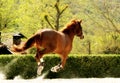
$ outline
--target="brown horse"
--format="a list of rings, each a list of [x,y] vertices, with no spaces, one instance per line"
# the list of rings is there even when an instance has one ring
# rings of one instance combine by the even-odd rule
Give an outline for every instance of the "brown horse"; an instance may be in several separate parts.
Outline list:
[[[72,20],[63,30],[59,31],[52,30],[50,29],[46,29],[39,31],[25,42],[22,46],[13,46],[13,50],[16,52],[20,52],[25,50],[33,46],[35,46],[37,48],[37,52],[35,58],[38,64],[38,74],[41,74],[42,68],[43,70],[43,65],[42,61],[39,60],[43,57],[44,54],[51,53],[55,53],[59,54],[61,59],[61,63],[58,65],[52,68],[51,71],[55,72],[59,71],[59,70],[64,68],[68,55],[70,52],[72,48],[72,45],[73,39],[75,35],[79,37],[81,38],[79,39],[83,39],[84,37],[82,30],[81,24],[82,20]]]

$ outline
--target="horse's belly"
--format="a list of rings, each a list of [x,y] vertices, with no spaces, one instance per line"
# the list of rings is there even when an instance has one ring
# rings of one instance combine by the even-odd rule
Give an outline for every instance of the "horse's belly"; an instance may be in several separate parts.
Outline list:
[[[65,54],[65,53],[69,53],[70,52],[72,47],[72,43],[69,38],[70,37],[64,36],[63,37],[59,39],[57,46],[57,47],[54,51],[54,53]]]

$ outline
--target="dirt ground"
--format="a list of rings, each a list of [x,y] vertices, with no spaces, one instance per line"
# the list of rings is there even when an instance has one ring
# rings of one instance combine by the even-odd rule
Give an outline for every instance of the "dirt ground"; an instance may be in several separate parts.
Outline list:
[[[89,78],[87,79],[40,79],[26,80],[0,80],[0,83],[120,83],[120,79],[118,78],[104,78],[100,79],[96,78]]]
[[[5,80],[5,78],[3,74],[1,72],[0,74],[0,83],[120,83],[120,78],[86,78],[72,79],[43,79],[43,77],[42,76],[37,78],[33,79],[26,80],[21,78],[20,76],[15,77],[13,80]]]

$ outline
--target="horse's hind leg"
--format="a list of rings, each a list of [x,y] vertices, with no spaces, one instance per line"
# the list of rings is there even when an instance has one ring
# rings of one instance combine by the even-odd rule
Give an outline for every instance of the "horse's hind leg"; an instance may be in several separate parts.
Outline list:
[[[40,52],[38,48],[37,51],[35,58],[38,65],[40,65],[41,61],[42,62],[44,61],[41,59],[43,55],[43,53],[40,53],[41,51]]]
[[[40,75],[41,75],[41,73],[44,67],[44,62],[42,58],[43,54],[40,50],[39,52],[39,49],[37,49],[37,53],[35,57],[36,61],[38,65],[37,74]]]
[[[41,50],[37,49],[37,53],[35,57],[38,64],[38,68],[37,73],[39,75],[41,75],[41,73],[44,67],[44,63],[42,59],[42,57],[43,55],[52,51],[52,49],[46,48],[45,48]]]

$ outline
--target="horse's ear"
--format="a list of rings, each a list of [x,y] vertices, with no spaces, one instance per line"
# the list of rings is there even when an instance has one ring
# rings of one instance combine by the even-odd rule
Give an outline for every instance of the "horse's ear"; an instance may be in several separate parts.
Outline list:
[[[78,21],[81,23],[82,21],[83,20]]]

